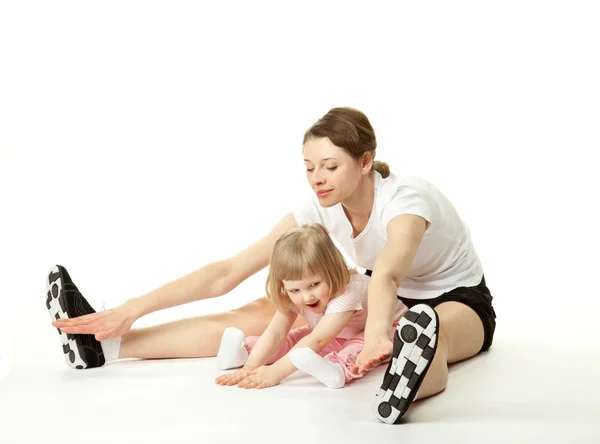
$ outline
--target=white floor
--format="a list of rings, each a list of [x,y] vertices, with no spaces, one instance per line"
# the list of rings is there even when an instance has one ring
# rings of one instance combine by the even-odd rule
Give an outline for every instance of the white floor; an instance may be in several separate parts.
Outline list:
[[[214,443],[329,442],[333,439],[359,443],[495,442],[600,443],[599,365],[600,353],[596,338],[599,330],[591,322],[593,314],[587,311],[580,314],[565,312],[562,320],[539,317],[536,321],[542,331],[545,326],[556,334],[529,334],[530,339],[511,339],[499,329],[498,340],[488,353],[451,367],[450,386],[440,395],[415,404],[404,424],[393,426],[378,423],[370,413],[372,397],[384,370],[383,366],[341,390],[329,390],[302,374],[293,375],[280,386],[260,391],[219,387],[212,382],[217,374],[213,358],[202,359],[116,362],[94,370],[77,371],[67,368],[62,357],[58,335],[46,326],[33,329],[19,341],[12,370],[6,379],[0,381],[1,443],[38,442],[42,443],[109,442],[126,443],[177,442]],[[515,332],[519,325],[532,325],[511,320]],[[587,329],[578,328],[582,320]]]

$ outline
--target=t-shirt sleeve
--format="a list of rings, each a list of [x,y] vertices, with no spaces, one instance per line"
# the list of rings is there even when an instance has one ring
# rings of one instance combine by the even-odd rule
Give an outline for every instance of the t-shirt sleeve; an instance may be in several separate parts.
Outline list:
[[[362,282],[358,282],[356,281],[351,281],[346,290],[338,296],[332,299],[328,304],[325,314],[337,313],[351,311],[363,310],[363,305],[368,288],[368,285]]]
[[[319,210],[318,204],[313,198],[309,198],[302,204],[297,207],[293,210],[293,215],[298,226],[301,226],[307,224],[317,223],[324,224],[322,216]]]
[[[390,202],[387,203],[382,213],[382,222],[384,227],[386,228],[391,219],[397,216],[407,214],[416,215],[422,217],[430,223],[432,223],[432,217],[429,205],[419,192],[410,187],[400,187],[397,191],[395,195]]]

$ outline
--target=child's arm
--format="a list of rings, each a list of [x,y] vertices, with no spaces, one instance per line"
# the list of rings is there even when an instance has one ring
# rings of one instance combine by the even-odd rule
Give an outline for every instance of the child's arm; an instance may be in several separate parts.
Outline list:
[[[308,335],[300,340],[292,349],[305,347],[309,347],[318,354],[332,340],[343,330],[354,313],[354,311],[343,312],[328,314],[323,317],[312,332]],[[282,380],[298,370],[292,363],[287,354],[269,367],[269,370],[275,374]]]
[[[216,384],[231,386],[239,383],[251,374],[257,369],[269,367],[262,367],[279,348],[282,342],[286,339],[290,329],[298,315],[294,313],[285,314],[277,310],[271,321],[264,333],[260,336],[252,350],[244,366],[235,372],[219,376],[216,380]]]
[[[278,350],[282,343],[286,339],[289,332],[298,315],[292,312],[288,314],[277,311],[265,331],[257,341],[250,354],[242,370],[249,371],[253,370],[266,364],[271,356]]]

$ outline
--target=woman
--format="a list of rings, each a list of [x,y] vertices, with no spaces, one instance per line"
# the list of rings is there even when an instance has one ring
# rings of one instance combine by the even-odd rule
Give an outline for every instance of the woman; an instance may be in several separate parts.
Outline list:
[[[386,163],[375,161],[376,137],[368,118],[360,111],[350,108],[333,108],[306,131],[303,143],[303,155],[308,182],[316,194],[285,217],[264,237],[229,259],[209,264],[190,274],[105,312],[96,313],[85,301],[61,266],[50,273],[47,305],[49,309],[54,298],[64,298],[62,306],[87,307],[79,310],[51,310],[55,325],[63,334],[63,349],[77,350],[85,338],[104,356],[87,366],[99,366],[106,360],[121,358],[215,357],[224,328],[234,327],[254,336],[262,334],[276,310],[265,297],[230,312],[176,321],[148,328],[129,330],[133,322],[148,313],[194,301],[223,295],[268,265],[270,254],[277,239],[288,230],[309,223],[322,223],[355,263],[371,276],[368,291],[369,312],[365,329],[365,345],[356,362],[356,372],[363,373],[393,356],[375,403],[375,415],[384,422],[397,422],[415,399],[434,395],[446,388],[449,364],[472,357],[491,346],[495,325],[495,315],[481,265],[471,241],[469,231],[452,205],[441,192],[423,179],[391,174]],[[398,297],[411,309],[402,319],[392,342],[390,333]],[[65,293],[55,289],[58,282]],[[74,336],[70,334],[84,334],[96,336]]]

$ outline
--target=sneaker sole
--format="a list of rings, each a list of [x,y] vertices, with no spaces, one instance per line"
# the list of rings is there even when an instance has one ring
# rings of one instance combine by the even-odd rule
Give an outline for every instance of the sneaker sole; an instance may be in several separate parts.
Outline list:
[[[375,416],[382,422],[390,424],[397,424],[411,405],[430,366],[437,348],[439,319],[436,310],[424,304],[419,304],[410,309],[400,320],[395,331],[392,358],[389,363],[381,386],[376,395],[373,408]]]
[[[98,367],[102,353],[100,343],[91,335],[83,335],[67,334],[62,332],[57,327],[57,330],[60,336],[65,360],[68,366],[74,369],[85,369],[94,367]],[[58,266],[53,266],[48,273],[47,286],[47,295],[46,306],[53,322],[59,319],[65,319],[78,316],[76,313],[69,317],[67,302],[63,285],[65,281],[62,271]],[[89,359],[88,354],[94,354],[93,362]]]

